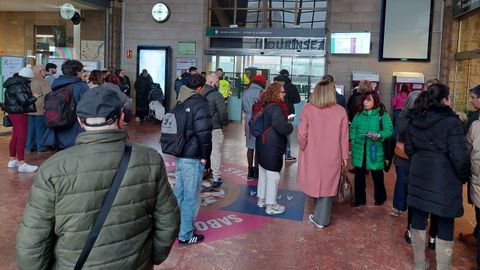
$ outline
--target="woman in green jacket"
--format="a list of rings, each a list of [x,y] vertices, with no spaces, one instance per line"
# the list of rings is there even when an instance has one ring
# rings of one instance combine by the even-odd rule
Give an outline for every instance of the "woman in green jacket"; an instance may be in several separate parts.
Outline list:
[[[367,169],[370,170],[374,184],[374,193],[375,205],[381,205],[386,201],[387,197],[384,182],[384,176],[383,172],[384,166],[384,156],[382,142],[393,135],[393,127],[389,116],[385,109],[384,105],[380,102],[380,98],[377,92],[371,92],[363,94],[362,103],[358,109],[358,113],[354,118],[350,127],[350,139],[352,147],[352,163],[355,168],[355,200],[352,204],[352,207],[357,207],[366,204],[366,195],[365,190],[366,186],[365,175]],[[382,126],[380,124],[381,120]]]

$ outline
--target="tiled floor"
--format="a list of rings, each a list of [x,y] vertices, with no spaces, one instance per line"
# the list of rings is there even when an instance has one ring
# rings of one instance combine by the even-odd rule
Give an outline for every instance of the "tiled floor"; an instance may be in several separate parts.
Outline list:
[[[155,269],[329,269],[411,269],[412,253],[410,248],[403,239],[406,217],[395,218],[389,215],[395,178],[391,172],[385,177],[389,199],[384,206],[373,206],[371,181],[368,183],[367,206],[353,209],[348,205],[334,203],[332,221],[329,227],[320,230],[307,221],[308,214],[312,213],[313,200],[309,198],[305,199],[304,221],[299,221],[220,210],[234,201],[240,194],[246,169],[246,154],[242,127],[241,123],[233,123],[225,130],[224,163],[226,197],[223,201],[201,208],[198,228],[205,229],[206,239],[220,239],[193,246],[183,247],[175,246],[167,260]],[[16,269],[13,256],[16,232],[34,174],[20,174],[11,169],[7,169],[9,136],[2,136],[0,140],[0,269]],[[160,126],[150,123],[133,123],[127,128],[131,141],[148,145],[160,149],[158,142]],[[475,264],[475,249],[457,241],[454,248],[453,269],[468,269]],[[282,171],[281,188],[288,190],[297,190],[295,178],[297,165],[293,163],[287,163]],[[465,216],[456,220],[456,235],[461,231],[472,231],[474,218],[473,208],[465,203]],[[39,164],[51,154],[29,154],[26,155],[28,163]],[[435,253],[427,250],[427,257],[434,263]],[[289,200],[294,197],[286,196]]]

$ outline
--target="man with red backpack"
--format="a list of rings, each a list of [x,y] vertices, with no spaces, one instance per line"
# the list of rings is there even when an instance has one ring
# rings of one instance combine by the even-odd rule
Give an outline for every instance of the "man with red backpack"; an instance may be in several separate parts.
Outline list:
[[[250,120],[254,114],[253,109],[254,104],[258,102],[260,94],[265,87],[267,80],[263,75],[256,75],[252,80],[247,89],[243,92],[242,101],[242,111],[245,112],[245,123],[244,130],[246,138],[247,156],[248,168],[247,181],[251,181],[258,178],[258,163],[255,154],[255,138],[252,134],[250,128]]]
[[[72,114],[72,111],[68,112],[63,107],[69,107],[65,105],[70,101],[59,98],[51,104],[48,100],[49,98],[48,94],[45,98],[45,115],[48,128],[43,138],[45,146],[56,146],[60,149],[65,149],[75,145],[75,141],[78,135],[82,130],[78,122],[69,120],[65,121],[57,121],[62,124],[49,125],[49,121],[52,121],[52,114],[61,119],[55,119],[57,120],[61,120],[67,116],[64,114]],[[61,91],[66,95],[58,95],[56,96],[69,97],[73,97],[73,105],[76,106],[80,100],[82,96],[89,88],[88,84],[83,81],[82,78],[85,72],[83,64],[77,60],[67,60],[62,64],[61,69],[63,74],[59,78],[55,79],[52,85],[52,91],[51,95],[60,94],[52,92]],[[58,108],[58,110],[53,112],[49,109],[47,104],[53,105],[50,107]],[[75,117],[75,110],[73,107],[73,114]]]

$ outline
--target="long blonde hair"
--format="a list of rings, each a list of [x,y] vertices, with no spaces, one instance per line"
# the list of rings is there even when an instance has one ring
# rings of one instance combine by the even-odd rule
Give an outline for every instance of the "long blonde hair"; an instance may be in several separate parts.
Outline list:
[[[316,107],[320,108],[324,108],[332,106],[336,104],[336,100],[335,87],[333,83],[327,80],[323,80],[319,82],[318,82],[310,98],[310,103]]]

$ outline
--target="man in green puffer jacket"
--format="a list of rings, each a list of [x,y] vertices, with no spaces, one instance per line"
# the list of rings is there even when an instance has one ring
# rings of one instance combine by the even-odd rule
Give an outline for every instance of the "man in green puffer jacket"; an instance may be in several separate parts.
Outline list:
[[[42,164],[34,180],[31,191],[17,235],[15,256],[18,269],[73,269],[78,259],[112,182],[121,160],[127,135],[123,129],[122,103],[115,91],[100,86],[87,91],[77,106],[77,115],[82,128],[86,130],[77,137],[76,146],[57,153]],[[179,230],[180,216],[178,205],[167,179],[164,163],[160,154],[154,149],[132,143],[132,152],[129,164],[121,185],[112,207],[83,269],[153,269],[153,264],[159,264],[166,259]]]

